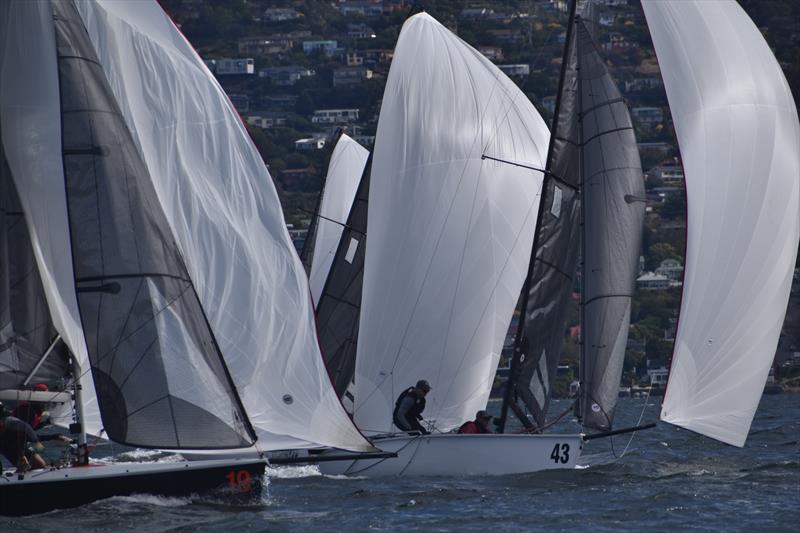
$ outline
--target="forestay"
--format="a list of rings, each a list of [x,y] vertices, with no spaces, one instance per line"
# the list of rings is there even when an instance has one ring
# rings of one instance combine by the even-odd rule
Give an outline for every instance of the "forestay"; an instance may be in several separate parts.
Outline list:
[[[331,156],[317,220],[313,256],[309,278],[310,285],[315,304],[319,303],[321,294],[333,261],[345,223],[350,212],[363,171],[370,153],[348,135],[342,133]]]
[[[442,431],[458,426],[486,405],[503,341],[525,276],[534,232],[542,173],[511,164],[484,159],[483,155],[543,169],[549,130],[524,94],[488,60],[424,12],[407,19],[399,37],[384,94],[373,158],[369,202],[369,243],[367,247],[355,382],[355,421],[363,431],[392,431],[391,415],[397,395],[421,378],[427,379],[432,385],[424,415]]]
[[[372,449],[348,418],[330,384],[317,343],[310,295],[305,275],[285,227],[280,204],[270,176],[231,103],[202,61],[155,2],[121,1],[79,1],[79,10],[98,58],[154,184],[155,191],[211,326],[264,450],[320,444],[355,450]]]
[[[735,2],[703,1],[673,2],[647,1],[643,3],[662,73],[684,165],[687,186],[688,230],[683,294],[669,382],[661,413],[661,419],[733,445],[743,446],[774,355],[787,304],[800,233],[800,129],[795,104],[780,67],[755,25]]]

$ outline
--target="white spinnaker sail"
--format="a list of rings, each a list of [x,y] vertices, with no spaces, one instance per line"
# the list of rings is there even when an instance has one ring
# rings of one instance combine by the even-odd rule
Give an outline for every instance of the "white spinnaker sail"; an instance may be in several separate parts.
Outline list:
[[[664,80],[686,173],[688,233],[683,293],[678,330],[667,390],[661,413],[661,419],[736,446],[743,446],[774,356],[787,305],[800,233],[800,126],[790,90],[778,64],[759,31],[736,2],[703,0],[675,2],[647,1],[643,3]]]
[[[268,172],[231,103],[196,53],[155,1],[78,1],[77,5],[127,123],[143,155],[161,203],[215,335],[248,414],[258,434],[260,449],[291,448],[319,444],[354,450],[372,449],[349,420],[331,385],[317,343],[312,304],[303,269],[286,230],[281,207]]]
[[[88,434],[97,434],[102,427],[76,296],[63,170],[61,132],[61,110],[52,9],[49,2],[0,2],[0,122],[5,152],[25,215],[34,252],[54,326],[79,362],[82,369],[81,383],[84,401],[84,425]],[[72,422],[72,417],[53,421],[65,426]]]
[[[319,211],[313,257],[309,278],[312,296],[316,305],[323,289],[341,237],[342,230],[352,206],[359,183],[370,153],[348,135],[342,133],[331,156]]]
[[[355,422],[365,432],[392,430],[391,417],[396,397],[419,379],[427,379],[432,386],[424,416],[443,431],[459,425],[486,406],[505,334],[521,289],[531,251],[543,174],[506,163],[480,159],[484,155],[543,169],[549,137],[548,128],[524,94],[492,63],[424,12],[407,20],[401,32],[385,89],[372,163],[367,246],[355,381]]]

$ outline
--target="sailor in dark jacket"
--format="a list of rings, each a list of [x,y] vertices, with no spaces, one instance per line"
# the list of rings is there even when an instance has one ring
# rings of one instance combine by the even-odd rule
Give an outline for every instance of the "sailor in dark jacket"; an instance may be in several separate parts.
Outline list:
[[[411,387],[403,391],[397,399],[393,415],[393,422],[399,429],[409,432],[419,432],[423,434],[430,434],[421,424],[422,416],[426,403],[425,396],[432,389],[426,380],[419,380],[414,387]]]

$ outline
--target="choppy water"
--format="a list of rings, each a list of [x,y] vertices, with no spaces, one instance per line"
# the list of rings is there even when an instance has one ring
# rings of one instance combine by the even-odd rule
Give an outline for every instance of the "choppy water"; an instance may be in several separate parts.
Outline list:
[[[623,458],[618,458],[629,443],[629,435],[590,442],[584,450],[583,469],[525,475],[476,478],[413,478],[361,479],[322,477],[314,466],[269,469],[266,489],[260,503],[246,506],[233,506],[212,498],[166,498],[146,495],[114,498],[72,510],[58,511],[34,517],[0,519],[0,531],[79,530],[157,530],[354,531],[435,531],[491,529],[495,531],[646,529],[650,531],[700,530],[715,531],[799,531],[800,515],[800,395],[764,396],[745,449],[732,448],[664,424],[636,435]],[[655,420],[660,399],[620,399],[616,427],[636,424],[644,407],[644,422]],[[152,456],[151,452],[133,451],[118,459],[139,460]],[[576,429],[568,422],[556,429],[567,433]],[[557,402],[552,412],[556,413],[568,404]]]

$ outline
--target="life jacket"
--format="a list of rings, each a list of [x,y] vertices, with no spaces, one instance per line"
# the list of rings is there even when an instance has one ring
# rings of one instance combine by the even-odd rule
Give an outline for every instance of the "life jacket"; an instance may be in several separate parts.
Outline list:
[[[421,413],[424,411],[426,404],[425,398],[420,398],[415,396],[415,404],[407,411],[406,416],[409,424],[413,425],[413,421],[418,421],[421,417]],[[393,414],[393,419],[397,419],[399,408],[404,398],[408,395],[413,393],[415,387],[409,387],[397,398]]]

